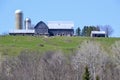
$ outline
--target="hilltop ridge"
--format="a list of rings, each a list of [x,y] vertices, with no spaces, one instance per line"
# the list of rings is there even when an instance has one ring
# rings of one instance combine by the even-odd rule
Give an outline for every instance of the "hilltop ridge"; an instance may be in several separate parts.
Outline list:
[[[37,51],[43,53],[41,52],[52,51],[57,51],[59,50],[65,53],[66,54],[75,52],[79,47],[82,42],[87,41],[94,41],[100,43],[104,50],[105,48],[105,51],[109,51],[109,49],[113,43],[114,44],[116,41],[120,41],[120,38],[99,38],[83,37],[64,37],[66,36],[61,37],[57,36],[55,37],[51,37],[35,36],[0,36],[0,53],[3,55],[14,55],[18,54],[22,51],[26,50],[33,51]]]

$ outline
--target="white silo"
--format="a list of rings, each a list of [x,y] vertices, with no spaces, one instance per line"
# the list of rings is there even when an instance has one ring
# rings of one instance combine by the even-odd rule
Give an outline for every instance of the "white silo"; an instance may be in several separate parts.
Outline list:
[[[31,19],[30,18],[26,18],[25,21],[25,29],[28,30],[31,26]]]
[[[22,29],[23,27],[23,14],[21,10],[16,10],[15,13],[15,19],[16,29]]]

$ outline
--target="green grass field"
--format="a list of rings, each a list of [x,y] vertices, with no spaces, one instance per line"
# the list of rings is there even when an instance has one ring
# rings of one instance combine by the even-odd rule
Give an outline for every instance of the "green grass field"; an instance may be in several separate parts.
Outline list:
[[[72,53],[75,52],[80,45],[83,41],[87,41],[91,40],[94,41],[99,42],[106,51],[109,51],[110,46],[116,42],[114,41],[116,41],[120,40],[120,38],[98,38],[82,37],[42,37],[38,36],[40,37],[36,36],[0,36],[0,53],[3,55],[9,55],[13,56],[18,54],[22,51],[26,50],[31,51],[36,51],[41,53],[49,51],[59,51],[57,50],[64,52],[66,54]]]

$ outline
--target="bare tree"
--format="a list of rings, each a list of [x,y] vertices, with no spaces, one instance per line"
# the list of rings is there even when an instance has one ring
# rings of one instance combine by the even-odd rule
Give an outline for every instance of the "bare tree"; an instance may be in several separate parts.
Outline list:
[[[63,53],[57,52],[48,52],[41,56],[39,56],[39,54],[32,52],[33,53],[29,52],[22,52],[19,56],[15,57],[5,58],[7,59],[2,62],[2,67],[1,65],[2,71],[0,73],[0,79],[3,80],[74,80],[72,76],[73,75],[73,71],[71,65],[67,64],[65,57],[61,54]]]
[[[88,66],[90,71],[92,80],[95,80],[96,79],[96,75],[101,75],[102,77],[102,74],[104,62],[107,57],[106,55],[100,47],[100,44],[96,43],[92,41],[86,41],[82,44],[81,45],[81,46],[77,53],[73,58],[72,62],[74,66],[72,66],[76,69],[79,69],[80,67],[81,73],[78,74],[82,74],[83,73],[83,69],[85,66],[86,64]],[[77,80],[79,80],[78,78]]]
[[[64,56],[59,52],[55,53],[51,52],[46,53],[44,56],[43,56],[41,60],[42,62],[41,61],[42,66],[42,70],[45,70],[43,71],[44,75],[44,80],[67,80],[67,76],[68,74],[67,70],[68,66],[67,67],[66,62]]]
[[[113,76],[115,76],[116,80],[118,79],[119,80],[120,72],[120,41],[116,41],[112,46],[112,57],[114,61],[114,65],[115,65],[113,69],[114,69],[115,72]],[[113,72],[113,71],[112,70],[112,72]]]
[[[103,25],[105,26],[100,26],[101,30],[105,31],[106,33],[106,37],[108,37],[113,33],[113,29],[112,26],[108,25]]]
[[[65,57],[61,52],[53,52],[49,51],[43,54],[39,55],[38,53],[34,52],[23,51],[20,55],[13,57],[6,57],[5,59],[1,60],[0,69],[0,80],[82,80],[82,78],[84,71],[85,66],[87,65],[89,69],[91,75],[90,76],[91,80],[96,80],[96,76],[99,76],[99,79],[102,80],[120,80],[119,78],[120,74],[120,41],[118,41],[114,44],[112,45],[111,50],[113,54],[108,55],[104,50],[99,43],[92,41],[84,41],[78,49],[78,50],[75,55],[70,56],[70,60]]]
[[[36,78],[39,77],[36,75],[40,72],[37,71],[39,71],[38,69],[39,57],[38,57],[39,55],[35,53],[34,54],[30,53],[23,52],[22,54],[21,54],[17,57],[8,58],[4,61],[2,63],[2,70],[1,79],[4,80],[40,80]]]
[[[112,54],[114,59],[115,59],[116,62],[119,68],[120,68],[120,41],[116,41],[118,42],[114,42],[116,43],[112,45],[112,53],[115,53],[113,54]]]

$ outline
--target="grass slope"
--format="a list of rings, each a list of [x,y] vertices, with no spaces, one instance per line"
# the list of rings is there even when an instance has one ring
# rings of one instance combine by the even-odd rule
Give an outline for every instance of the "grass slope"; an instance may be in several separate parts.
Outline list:
[[[58,51],[58,50],[62,51],[67,54],[68,53],[73,53],[80,45],[83,41],[90,40],[99,42],[105,50],[109,51],[109,47],[113,44],[115,43],[113,42],[120,40],[120,38],[98,38],[82,37],[45,37],[29,36],[0,36],[0,53],[3,55],[13,55],[11,56],[19,54],[20,52],[25,50],[32,51],[37,51],[42,53],[48,51]]]

